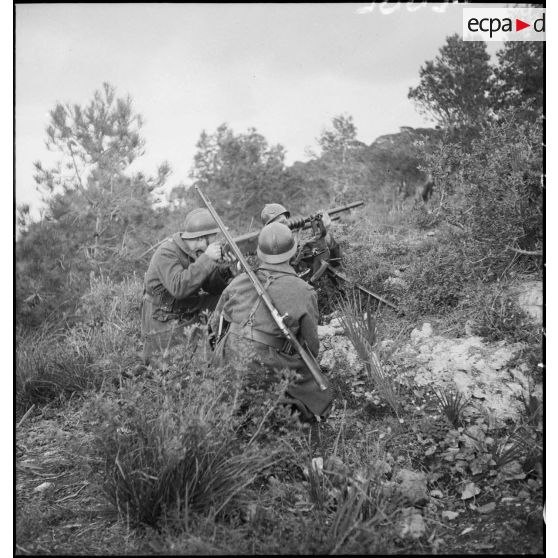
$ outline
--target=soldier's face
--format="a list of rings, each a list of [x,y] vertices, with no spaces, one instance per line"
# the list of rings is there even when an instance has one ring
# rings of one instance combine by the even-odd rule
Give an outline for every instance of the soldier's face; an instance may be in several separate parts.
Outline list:
[[[286,214],[282,214],[272,221],[273,222],[284,224],[288,223],[287,222],[287,217],[284,215]]]
[[[193,239],[187,241],[191,250],[195,252],[198,255],[202,253],[206,250],[209,245],[217,240],[217,234],[213,234]]]

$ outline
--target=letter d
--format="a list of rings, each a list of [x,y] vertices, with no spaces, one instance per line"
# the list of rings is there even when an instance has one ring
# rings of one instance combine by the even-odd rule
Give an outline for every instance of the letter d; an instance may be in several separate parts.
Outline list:
[[[533,25],[534,30],[537,32],[545,32],[545,13],[543,13],[541,18],[536,19]]]

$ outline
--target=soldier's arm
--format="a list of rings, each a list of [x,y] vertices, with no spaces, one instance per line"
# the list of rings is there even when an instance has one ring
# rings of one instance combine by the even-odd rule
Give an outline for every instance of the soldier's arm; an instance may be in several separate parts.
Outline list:
[[[171,294],[175,299],[181,299],[197,292],[200,287],[213,271],[217,269],[217,264],[204,253],[186,268],[180,263],[176,254],[170,248],[161,252],[157,267],[157,271],[160,279],[164,286]]]

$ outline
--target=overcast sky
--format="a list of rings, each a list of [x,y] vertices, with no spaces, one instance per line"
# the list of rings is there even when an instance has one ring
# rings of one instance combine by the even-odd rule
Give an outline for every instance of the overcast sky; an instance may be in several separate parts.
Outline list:
[[[305,159],[306,147],[316,147],[316,139],[337,113],[352,114],[358,129],[358,138],[368,144],[381,134],[398,132],[400,126],[433,126],[419,115],[407,97],[409,87],[417,84],[420,65],[435,57],[448,35],[461,30],[461,6],[449,5],[402,4],[394,6],[363,4],[46,4],[16,5],[16,202],[37,205],[38,197],[33,180],[32,161],[50,162],[53,156],[43,147],[49,112],[57,101],[85,104],[105,80],[115,85],[119,94],[131,94],[136,109],[145,119],[146,154],[134,166],[153,173],[158,162],[169,160],[173,171],[168,188],[187,179],[200,131],[212,132],[225,121],[238,133],[254,126],[271,144],[280,143],[287,149],[287,163]]]

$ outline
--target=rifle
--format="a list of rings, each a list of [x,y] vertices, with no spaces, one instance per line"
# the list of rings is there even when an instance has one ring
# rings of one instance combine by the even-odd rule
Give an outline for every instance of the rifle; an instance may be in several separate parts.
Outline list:
[[[258,238],[260,230],[257,230],[235,237],[234,240],[244,254],[252,254],[256,252]],[[311,227],[317,220],[321,220],[323,214],[318,213],[308,216],[297,216],[287,219],[286,225],[292,230],[305,229]],[[340,219],[340,214],[351,209],[364,205],[364,201],[358,201],[343,206],[339,206],[326,211],[333,221]],[[228,243],[222,248],[228,252]]]
[[[380,296],[374,293],[365,287],[357,283],[352,281],[343,273],[334,268],[330,263],[325,260],[321,260],[320,266],[308,281],[310,284],[314,284],[314,282],[322,276],[324,272],[328,272],[332,276],[341,280],[348,284],[351,284],[363,292],[395,310],[398,310],[396,306]]]
[[[276,308],[271,298],[264,288],[257,276],[249,266],[240,249],[230,234],[209,200],[205,196],[198,186],[194,185],[200,196],[216,222],[225,238],[230,248],[248,275],[256,290],[270,312],[275,322],[280,329],[282,333],[300,356],[310,371],[320,390],[324,392],[327,388],[326,381],[316,360],[312,354],[304,348],[285,323],[284,319],[287,315],[281,316]]]

